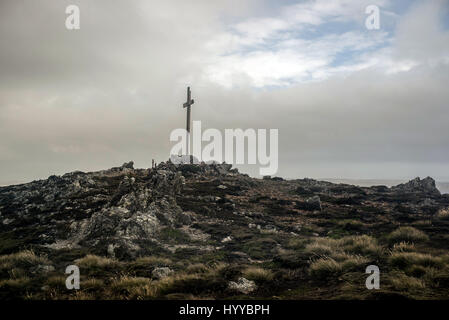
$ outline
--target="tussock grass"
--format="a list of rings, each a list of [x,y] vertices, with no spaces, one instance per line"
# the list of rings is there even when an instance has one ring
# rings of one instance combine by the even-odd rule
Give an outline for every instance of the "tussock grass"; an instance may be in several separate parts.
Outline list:
[[[83,290],[102,290],[105,286],[105,284],[103,280],[102,279],[90,278],[91,279],[87,279],[80,282],[80,288]]]
[[[156,282],[157,287],[159,291],[163,293],[171,291],[171,288],[174,287],[177,282],[184,281],[194,280],[204,278],[198,274],[177,274],[173,276],[166,277]]]
[[[75,260],[75,263],[80,267],[90,268],[95,267],[102,267],[100,268],[109,267],[113,267],[118,266],[119,262],[113,259],[108,258],[89,254],[82,258]]]
[[[343,269],[342,264],[331,258],[321,258],[312,262],[309,268],[310,275],[317,280],[324,280],[333,277],[337,276],[342,273]]]
[[[383,249],[378,243],[376,239],[367,235],[362,235],[360,236],[355,236],[345,237],[339,240],[340,244],[344,251],[356,254],[378,256],[383,253]]]
[[[94,293],[83,291],[76,291],[74,294],[69,296],[68,299],[71,300],[95,300],[96,297],[95,297]]]
[[[434,284],[435,280],[436,279],[440,276],[445,274],[445,272],[439,269],[432,267],[426,267],[419,265],[414,265],[407,269],[405,272],[408,276],[411,276],[422,279],[429,283]]]
[[[376,239],[366,235],[360,236],[348,236],[340,239],[322,238],[318,238],[306,246],[304,250],[306,253],[320,256],[330,256],[332,257],[336,254],[340,254],[345,252],[350,254],[374,256],[376,257],[381,255],[384,251],[383,247],[379,245]]]
[[[335,250],[333,247],[334,243],[328,243],[330,242],[319,240],[321,241],[316,241],[307,245],[306,246],[304,250],[306,253],[314,255],[327,256],[332,254]],[[328,239],[331,240],[333,239]]]
[[[297,238],[291,238],[288,243],[288,247],[294,249],[304,249],[306,245],[307,241],[308,240]]]
[[[401,241],[403,242],[395,243],[393,246],[391,250],[391,252],[411,252],[415,251],[415,245],[416,244],[407,242]]]
[[[23,278],[0,280],[0,291],[6,291],[12,289],[26,289],[29,285],[31,280],[27,277],[23,277]]]
[[[429,238],[425,233],[417,229],[412,227],[407,226],[405,227],[400,227],[391,233],[389,234],[388,239],[390,243],[407,242],[423,242],[428,240]]]
[[[202,292],[209,292],[223,289],[227,287],[227,282],[223,277],[222,273],[226,271],[227,265],[223,263],[216,263],[216,264],[209,266],[204,273],[177,273],[154,282],[156,283],[158,296],[162,296],[175,293],[190,294],[198,295]]]
[[[243,273],[243,277],[250,280],[259,281],[257,282],[269,281],[273,279],[274,275],[272,271],[258,267],[249,267],[244,270]]]
[[[52,276],[46,280],[46,284],[52,289],[59,290],[65,290],[66,288],[66,286],[65,281],[66,283],[66,278],[62,276]]]
[[[186,272],[189,273],[206,273],[210,271],[210,267],[202,263],[195,263],[197,264],[192,264],[188,266],[187,265]]]
[[[404,269],[409,267],[413,265],[419,265],[425,267],[432,267],[440,269],[445,266],[444,260],[439,257],[435,257],[429,254],[425,254],[414,252],[392,252],[389,258],[389,264],[395,268]]]
[[[123,296],[129,298],[136,298],[139,296],[146,296],[150,295],[153,296],[156,291],[156,288],[152,286],[152,281],[148,278],[138,277],[122,276],[113,280],[110,286],[110,290],[116,295]]]
[[[343,271],[355,270],[359,269],[360,271],[364,271],[364,267],[368,264],[369,260],[369,259],[360,255],[353,255],[346,253],[339,253],[341,254],[336,254],[332,256],[334,260],[338,262],[341,264]]]
[[[408,292],[411,291],[421,290],[427,287],[424,281],[424,280],[413,277],[408,276],[402,273],[398,273],[396,274],[390,275],[390,279],[389,280],[391,284],[391,285],[395,290]]]
[[[37,255],[31,250],[25,250],[17,253],[6,255],[0,256],[0,269],[11,269],[15,267],[18,268],[27,268],[39,265],[40,264],[49,264],[50,262],[46,257]]]
[[[134,262],[135,264],[139,264],[146,265],[154,267],[163,267],[167,266],[172,265],[172,260],[162,257],[149,256],[147,257],[143,257],[137,258]]]
[[[314,279],[323,280],[327,278],[334,277],[346,272],[357,271],[363,272],[368,264],[372,259],[381,256],[385,251],[383,247],[379,245],[376,239],[366,235],[360,236],[348,236],[340,239],[320,238],[309,244],[304,249],[306,253],[321,257],[311,262],[309,268],[309,273]]]

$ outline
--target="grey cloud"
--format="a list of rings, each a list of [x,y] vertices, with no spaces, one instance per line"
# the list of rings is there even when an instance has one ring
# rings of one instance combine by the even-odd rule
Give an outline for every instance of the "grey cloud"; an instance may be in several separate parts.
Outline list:
[[[289,88],[256,90],[250,87],[246,78],[239,79],[239,88],[226,89],[203,79],[204,61],[210,61],[210,52],[204,44],[226,30],[224,22],[249,13],[255,5],[255,1],[175,1],[7,1],[0,3],[0,146],[0,184],[30,180],[75,170],[96,170],[118,165],[132,159],[140,167],[149,167],[152,157],[159,161],[168,159],[170,148],[169,135],[172,129],[184,126],[185,114],[181,106],[185,98],[185,85],[191,84],[194,96],[193,119],[202,120],[203,128],[278,128],[280,143],[280,176],[403,178],[430,174],[441,180],[449,180],[448,101],[449,66],[440,61],[433,65],[425,63],[408,72],[386,75],[375,70],[365,70],[344,78],[334,77],[322,82],[296,85]],[[406,33],[407,24],[418,23],[411,17],[400,26],[397,36],[396,59],[410,58],[421,60],[423,56],[441,57],[448,48],[435,43],[447,37],[447,32],[430,28],[425,32]],[[81,30],[72,32],[64,29],[65,6],[72,3],[81,5]],[[430,38],[425,53],[415,44]],[[248,173],[257,174],[255,167],[243,167]],[[433,24],[430,17],[425,24]]]

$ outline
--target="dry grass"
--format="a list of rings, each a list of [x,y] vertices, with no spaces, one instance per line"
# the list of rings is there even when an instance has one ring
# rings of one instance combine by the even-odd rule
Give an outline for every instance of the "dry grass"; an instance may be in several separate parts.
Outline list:
[[[162,267],[172,265],[172,261],[170,259],[161,257],[149,256],[147,257],[143,257],[137,258],[133,263],[146,265],[154,267]]]
[[[333,243],[326,243],[326,241],[322,241],[320,238],[320,241],[316,241],[307,245],[306,246],[304,250],[306,253],[314,255],[325,256],[331,255],[331,254],[336,250],[332,248]]]
[[[407,242],[423,242],[428,240],[429,238],[425,233],[415,228],[406,226],[408,227],[400,227],[391,233],[388,237],[390,243]]]
[[[25,250],[17,253],[6,255],[0,256],[0,269],[11,269],[15,267],[26,268],[36,266],[41,264],[43,265],[51,263],[46,257],[37,255],[31,250]]]
[[[75,262],[77,266],[86,268],[97,267],[114,267],[118,265],[119,263],[118,261],[105,257],[98,256],[94,255],[86,255],[85,257],[75,260]]]
[[[419,265],[425,267],[432,267],[440,269],[444,267],[445,264],[443,259],[439,257],[435,257],[429,254],[425,254],[414,252],[392,252],[389,258],[389,264],[396,268],[403,269],[415,265]]]
[[[66,283],[65,285],[66,279],[66,277],[62,276],[53,276],[49,278],[48,278],[46,282],[46,283],[51,289],[62,290],[66,289]]]
[[[105,284],[103,280],[94,278],[91,278],[80,282],[80,289],[85,290],[100,290],[104,288],[105,286]]]
[[[23,289],[27,287],[30,283],[31,280],[27,277],[22,277],[24,278],[8,279],[4,280],[0,280],[0,290],[7,290],[12,288],[17,289]]]
[[[71,300],[95,300],[96,298],[94,294],[94,293],[82,291],[76,291],[74,294],[69,296],[68,299]]]
[[[341,264],[343,271],[353,270],[364,271],[365,267],[368,263],[369,259],[360,255],[353,255],[346,253],[341,253],[337,254],[334,254],[332,257],[334,260]]]
[[[200,273],[200,274],[209,272],[211,268],[202,263],[195,263],[197,264],[192,264],[188,266],[187,265],[186,272],[191,274],[194,273]]]
[[[172,289],[177,287],[177,284],[183,282],[188,282],[193,280],[204,279],[204,275],[194,274],[176,274],[176,275],[168,277],[166,277],[156,282],[157,290],[158,294],[162,294],[171,293]]]
[[[243,276],[247,279],[256,281],[261,282],[265,281],[269,281],[273,279],[274,275],[272,271],[258,267],[249,267],[244,270],[243,272]]]
[[[288,245],[289,248],[300,250],[298,249],[304,249],[304,248],[306,245],[307,240],[299,238],[293,238],[289,240]]]
[[[345,237],[339,240],[340,245],[344,251],[356,254],[364,255],[379,256],[383,253],[384,249],[380,246],[375,238],[365,235],[355,236]]]
[[[385,252],[384,248],[378,244],[376,239],[366,235],[360,236],[350,236],[339,239],[319,238],[305,247],[305,252],[321,258],[312,261],[309,267],[309,271],[312,277],[316,279],[324,279],[339,275],[346,272],[358,271],[363,272],[373,257],[379,257]]]
[[[395,290],[408,292],[411,291],[421,290],[427,287],[424,281],[424,280],[413,277],[408,276],[402,273],[398,273],[396,274],[390,275],[390,277],[389,281],[391,285]]]
[[[331,277],[338,276],[343,270],[342,264],[338,262],[331,258],[321,258],[312,262],[310,265],[309,271],[311,276],[315,279],[319,280],[323,280],[327,279]]]
[[[153,285],[152,281],[147,278],[137,277],[123,276],[113,280],[109,288],[113,294],[112,296],[128,299],[139,299],[152,298],[156,296],[157,292],[157,287]]]
[[[415,244],[406,242],[402,242],[394,244],[391,250],[391,252],[411,252],[415,251]]]
[[[333,257],[335,254],[346,253],[361,255],[380,256],[385,250],[378,244],[376,239],[366,235],[360,236],[350,236],[339,239],[323,238],[318,238],[304,248],[306,253],[322,256],[329,256]]]

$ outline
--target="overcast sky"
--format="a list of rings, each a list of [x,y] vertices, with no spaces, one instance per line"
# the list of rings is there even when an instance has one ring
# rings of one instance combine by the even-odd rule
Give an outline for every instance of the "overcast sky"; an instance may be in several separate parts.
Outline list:
[[[298,1],[222,0],[161,1],[129,0],[0,0],[0,185],[29,181],[76,170],[93,171],[119,165],[133,159],[136,167],[150,167],[152,158],[161,161],[168,159],[171,146],[169,135],[173,129],[185,126],[185,87],[191,85],[195,102],[192,111],[193,120],[202,120],[202,128],[279,128],[279,175],[286,177],[405,179],[429,175],[441,181],[449,181],[449,1],[361,0],[310,0]],[[79,5],[81,15],[81,30],[67,30],[65,8],[71,4]],[[367,30],[365,8],[372,4],[380,6],[380,30]],[[244,167],[243,171],[257,176],[258,167]]]

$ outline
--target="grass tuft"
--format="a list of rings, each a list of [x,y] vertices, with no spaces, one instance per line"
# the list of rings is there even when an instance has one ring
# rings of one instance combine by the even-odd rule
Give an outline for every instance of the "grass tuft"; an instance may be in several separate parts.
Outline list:
[[[391,233],[389,234],[388,239],[390,243],[407,242],[413,242],[411,243],[422,242],[427,241],[429,238],[425,233],[415,228],[407,226],[408,227],[400,227]]]
[[[243,277],[249,280],[252,280],[257,282],[261,282],[270,281],[273,279],[274,275],[272,271],[258,267],[247,267],[243,272]]]

